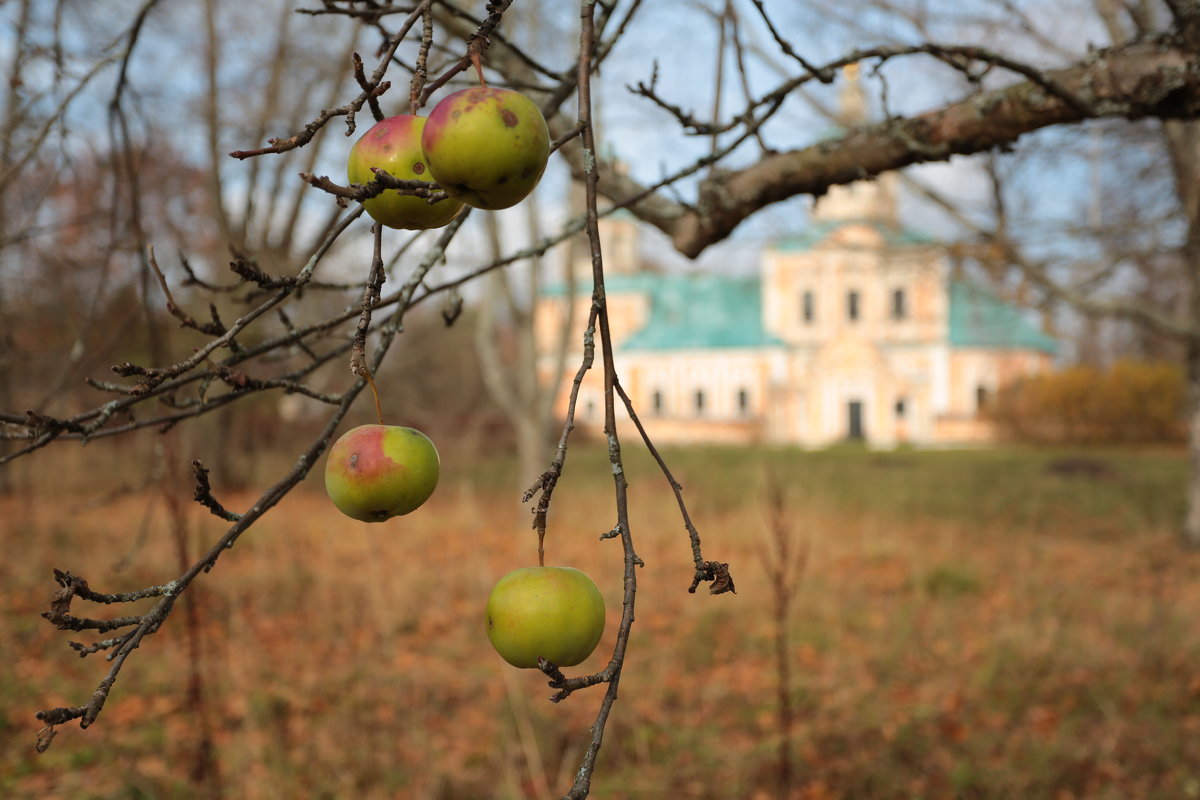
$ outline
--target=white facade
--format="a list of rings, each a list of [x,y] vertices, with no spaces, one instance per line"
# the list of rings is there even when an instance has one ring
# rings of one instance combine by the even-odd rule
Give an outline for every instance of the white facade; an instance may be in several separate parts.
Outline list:
[[[859,438],[875,446],[934,445],[988,440],[993,433],[982,407],[1006,381],[1049,367],[1054,345],[1012,306],[953,279],[942,250],[935,243],[900,228],[894,218],[893,182],[889,180],[832,189],[802,235],[783,239],[763,254],[760,279],[749,281],[709,276],[662,276],[616,264],[607,291],[619,378],[655,442],[766,442],[818,447]],[[541,299],[536,320],[548,367],[566,315],[568,298],[551,293]],[[580,391],[578,422],[600,424],[603,409],[598,365]],[[626,218],[605,233],[627,255],[637,226]],[[572,299],[581,336],[591,296],[583,289]],[[562,380],[558,407],[565,412],[572,374]]]

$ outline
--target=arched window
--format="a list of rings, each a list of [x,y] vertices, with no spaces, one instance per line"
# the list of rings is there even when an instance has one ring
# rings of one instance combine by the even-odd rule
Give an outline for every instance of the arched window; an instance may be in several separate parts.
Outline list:
[[[805,323],[811,323],[815,321],[815,298],[814,294],[810,289],[803,292],[801,299],[801,310],[802,318]]]

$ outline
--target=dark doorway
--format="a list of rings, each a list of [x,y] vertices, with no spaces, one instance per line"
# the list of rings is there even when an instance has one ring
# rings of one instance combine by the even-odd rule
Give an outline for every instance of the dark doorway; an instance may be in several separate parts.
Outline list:
[[[863,426],[863,405],[862,401],[854,400],[848,402],[848,431],[847,438],[853,441],[860,441],[865,438]]]

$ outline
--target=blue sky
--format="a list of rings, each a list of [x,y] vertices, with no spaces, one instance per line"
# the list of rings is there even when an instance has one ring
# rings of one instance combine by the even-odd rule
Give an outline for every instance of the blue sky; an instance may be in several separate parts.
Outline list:
[[[708,152],[709,139],[683,135],[668,115],[628,91],[627,86],[648,79],[657,64],[660,92],[672,102],[707,117],[713,101],[712,75],[718,37],[714,23],[699,7],[719,8],[724,0],[703,0],[701,4],[647,3],[595,82],[602,148],[620,155],[636,178],[648,183]],[[196,98],[203,84],[200,5],[178,0],[164,0],[151,16],[134,65],[129,101],[140,133],[169,142],[171,156],[186,159],[205,148]],[[1062,52],[1050,52],[1027,34],[995,29],[1007,12],[1001,4],[976,0],[913,0],[907,5],[929,11],[931,34],[936,40],[986,44],[1051,64],[1095,44],[1105,44],[1093,16],[1080,13],[1088,0],[1056,0],[1052,3],[1018,2],[1012,5],[1029,12],[1034,28],[1052,32]],[[1065,129],[1037,134],[1017,149],[1052,146],[1054,154],[1018,171],[1014,185],[1032,237],[1058,247],[1063,223],[1078,219],[1095,168],[1078,131]],[[875,43],[916,41],[921,35],[912,25],[848,2],[835,7],[819,2],[767,0],[777,26],[806,58],[820,62]],[[227,100],[220,150],[257,145],[243,123],[245,86],[265,79],[254,59],[271,46],[278,19],[269,2],[241,4],[220,0],[221,13],[234,19],[225,33],[221,81]],[[662,235],[648,231],[645,244],[655,259],[677,269],[752,269],[761,246],[804,225],[810,199],[801,197],[770,207],[742,225],[730,241],[714,247],[693,264],[672,251]],[[342,56],[348,21],[339,18],[295,16],[290,22],[307,55],[289,81],[300,116],[294,121],[281,112],[269,135],[286,135],[317,113],[327,97],[316,81],[321,65]],[[962,80],[920,57],[890,62],[884,69],[891,112],[910,113],[933,107],[966,92]],[[102,9],[76,5],[63,41],[81,56],[73,74],[102,52],[112,52],[115,38],[140,2],[114,0]],[[782,69],[794,75],[797,67],[780,53],[749,3],[739,2],[751,94],[760,94],[779,84]],[[829,133],[830,122],[797,96],[763,130],[769,145],[778,149],[802,148]],[[107,135],[106,110],[114,69],[72,107],[68,152],[102,146]],[[912,168],[911,174],[969,205],[985,202],[988,188],[975,159]],[[538,19],[551,44],[537,48],[537,56],[552,68],[566,68],[574,51],[577,15],[569,3]],[[323,151],[315,170],[343,181],[343,159],[353,141],[343,136],[344,124],[335,120],[317,141]],[[956,233],[944,216],[914,199],[904,209],[907,224],[948,238]],[[563,170],[553,165],[537,199],[549,218],[562,217]],[[230,159],[222,165],[222,175],[233,190],[245,186],[251,164]],[[743,95],[739,80],[727,55],[724,111],[729,114]],[[456,250],[467,267],[479,264],[479,236],[469,231]],[[394,89],[385,99],[385,109],[404,104],[406,75],[393,68]],[[812,94],[825,105],[835,105],[838,88],[812,84]],[[746,144],[729,162],[734,168],[758,157],[757,144]],[[371,69],[377,34],[363,33],[359,48]],[[305,166],[308,150],[283,156],[291,176]],[[869,74],[863,80],[879,114],[882,83]],[[515,243],[523,226],[519,211],[502,215]],[[305,202],[322,216],[330,200],[311,191]],[[509,35],[526,36],[520,16],[511,16]],[[48,86],[51,74],[43,65],[29,80]],[[9,25],[16,5],[0,6],[0,20]],[[1065,30],[1057,23],[1069,12],[1076,22]],[[5,58],[11,40],[0,38],[0,58]],[[684,198],[694,193],[694,181],[680,187]],[[273,171],[277,156],[268,156],[266,166]],[[347,100],[355,92],[350,85],[340,97]]]

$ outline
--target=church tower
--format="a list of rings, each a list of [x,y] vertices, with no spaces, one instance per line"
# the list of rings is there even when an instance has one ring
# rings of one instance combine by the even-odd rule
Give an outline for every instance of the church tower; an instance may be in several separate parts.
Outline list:
[[[638,220],[631,212],[622,209],[601,217],[598,221],[598,227],[606,275],[632,275],[642,271],[640,252],[640,232]],[[585,281],[591,284],[591,256],[587,245],[586,234],[581,233],[576,236],[570,257],[577,281]],[[572,216],[585,214],[584,190],[581,184],[573,183],[570,190],[570,208]],[[623,174],[628,169],[623,161],[613,158],[614,169]]]
[[[897,187],[897,174],[890,172],[871,180],[830,187],[826,195],[816,200],[810,215],[814,223],[867,222],[881,223],[894,230],[899,226],[896,201]],[[867,124],[870,118],[867,97],[859,76],[860,69],[857,63],[844,68],[843,74],[844,80],[840,88],[837,118],[840,133]]]

